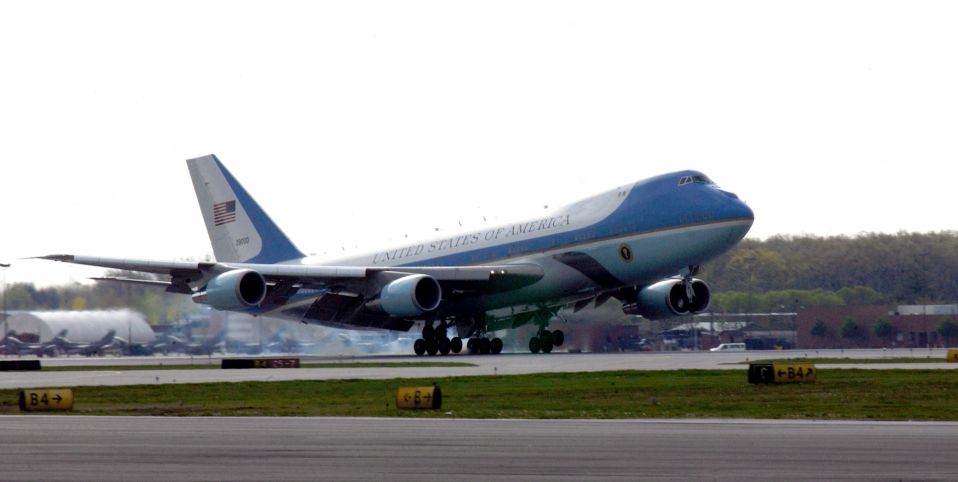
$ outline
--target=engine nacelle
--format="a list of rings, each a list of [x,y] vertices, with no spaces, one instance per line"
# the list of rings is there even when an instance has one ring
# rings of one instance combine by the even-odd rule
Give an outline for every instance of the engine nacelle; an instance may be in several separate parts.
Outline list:
[[[234,310],[247,308],[259,305],[266,298],[267,286],[264,277],[258,272],[248,269],[237,269],[219,275],[211,279],[207,284],[205,292],[194,295],[194,301],[207,303],[213,308],[221,310]]]
[[[366,305],[371,309],[384,312],[394,317],[406,317],[417,316],[436,309],[441,301],[441,289],[439,283],[432,277],[420,274],[408,275],[390,282],[383,287],[378,299]]]
[[[699,313],[707,310],[710,304],[711,291],[709,287],[704,281],[697,279],[690,280],[693,294],[690,300],[685,285],[682,280],[671,279],[661,281],[640,290],[637,299],[637,311],[648,319],[659,319]]]

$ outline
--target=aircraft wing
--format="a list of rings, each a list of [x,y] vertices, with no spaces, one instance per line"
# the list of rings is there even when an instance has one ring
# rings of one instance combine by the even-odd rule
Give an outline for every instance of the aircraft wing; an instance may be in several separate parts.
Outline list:
[[[39,257],[49,260],[122,270],[145,272],[170,276],[170,281],[137,280],[126,278],[96,278],[97,280],[126,282],[162,286],[171,292],[191,294],[215,276],[231,271],[245,269],[256,271],[273,287],[282,286],[282,297],[288,298],[301,289],[324,290],[332,289],[367,294],[374,290],[383,277],[387,278],[412,274],[422,274],[434,278],[443,289],[444,297],[473,293],[480,294],[506,291],[531,284],[544,276],[541,266],[530,264],[439,267],[406,267],[316,266],[296,264],[267,264],[167,261],[58,254]],[[286,301],[274,298],[270,301]]]

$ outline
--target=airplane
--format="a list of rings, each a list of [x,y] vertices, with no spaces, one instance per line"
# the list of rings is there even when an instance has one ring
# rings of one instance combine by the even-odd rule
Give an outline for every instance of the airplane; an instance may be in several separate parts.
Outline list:
[[[99,340],[89,343],[74,342],[65,337],[68,330],[64,330],[52,339],[51,343],[57,348],[60,353],[69,354],[78,354],[88,356],[101,355],[120,346],[126,344],[124,340],[116,336],[116,330],[111,330]]]
[[[137,342],[131,343],[127,340],[119,336],[115,337],[117,347],[126,354],[132,356],[149,356],[161,354],[167,355],[181,345],[186,343],[179,338],[166,332],[161,333],[156,333],[153,339],[147,342]]]
[[[653,320],[706,312],[712,293],[708,283],[695,277],[700,265],[730,249],[746,236],[754,220],[753,210],[736,195],[719,187],[701,172],[692,170],[672,172],[612,189],[531,219],[325,262],[303,255],[214,154],[186,160],[216,260],[211,262],[161,261],[61,254],[44,256],[40,259],[167,275],[168,281],[112,278],[116,281],[161,286],[169,292],[190,295],[194,301],[216,309],[271,316],[340,328],[408,331],[421,324],[421,335],[412,346],[418,356],[462,352],[464,338],[469,353],[500,354],[504,343],[491,333],[533,323],[539,328],[529,341],[529,351],[547,353],[564,342],[562,330],[549,331],[549,324],[563,306],[579,310],[618,299],[626,310]]]
[[[176,350],[183,353],[191,355],[211,355],[217,352],[226,353],[227,349],[227,340],[228,330],[224,327],[215,334],[206,338],[198,339],[192,337],[187,341],[182,341],[176,345]]]
[[[39,357],[45,356],[54,357],[60,354],[59,350],[53,342],[35,343],[24,342],[17,337],[15,330],[10,330],[4,337],[2,343],[5,355],[13,354],[22,355],[35,355]],[[61,334],[66,334],[64,330]]]
[[[263,351],[269,353],[305,353],[317,351],[317,343],[296,338],[287,333],[285,329],[280,329],[263,341]]]

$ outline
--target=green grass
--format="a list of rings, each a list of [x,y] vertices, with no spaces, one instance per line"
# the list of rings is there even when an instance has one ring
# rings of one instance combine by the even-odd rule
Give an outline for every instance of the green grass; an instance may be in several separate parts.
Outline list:
[[[221,370],[219,361],[213,364],[178,364],[138,365],[107,365],[101,366],[97,365],[85,366],[43,366],[42,371],[122,371],[145,370]],[[381,368],[404,367],[476,367],[477,365],[471,363],[455,362],[326,362],[322,363],[302,363],[300,368],[327,368],[331,369],[344,368]]]
[[[655,418],[685,417],[903,420],[958,420],[958,373],[948,370],[821,370],[815,384],[749,385],[744,370],[625,371],[594,373],[562,373],[513,376],[420,379],[261,382],[73,388],[76,402],[75,413],[103,415],[250,416],[373,416],[501,418]],[[395,409],[395,395],[399,386],[424,386],[436,382],[443,391],[443,405],[440,411],[408,411]],[[0,390],[0,413],[16,413],[17,390]]]
[[[887,358],[805,358],[800,357],[796,358],[766,359],[739,362],[734,364],[766,363],[778,361],[788,361],[819,364],[895,364],[912,363],[946,363],[945,359],[939,357],[931,358],[907,357]]]

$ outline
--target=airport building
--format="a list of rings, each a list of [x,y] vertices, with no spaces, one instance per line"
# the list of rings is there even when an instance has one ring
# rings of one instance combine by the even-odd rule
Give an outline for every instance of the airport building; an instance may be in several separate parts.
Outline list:
[[[75,343],[91,343],[101,339],[113,329],[117,336],[135,343],[148,343],[154,340],[155,336],[154,332],[142,314],[128,309],[89,311],[30,311],[10,312],[6,321],[7,331],[12,331],[23,341],[45,343],[50,341],[59,334],[66,331],[65,337]]]
[[[958,336],[946,338],[939,333],[939,329],[945,321],[958,324],[958,305],[865,305],[861,306],[818,306],[799,309],[796,324],[796,329],[799,348],[811,349],[822,348],[922,348],[957,346]],[[884,337],[875,332],[878,324],[885,325],[884,330],[880,329]]]

